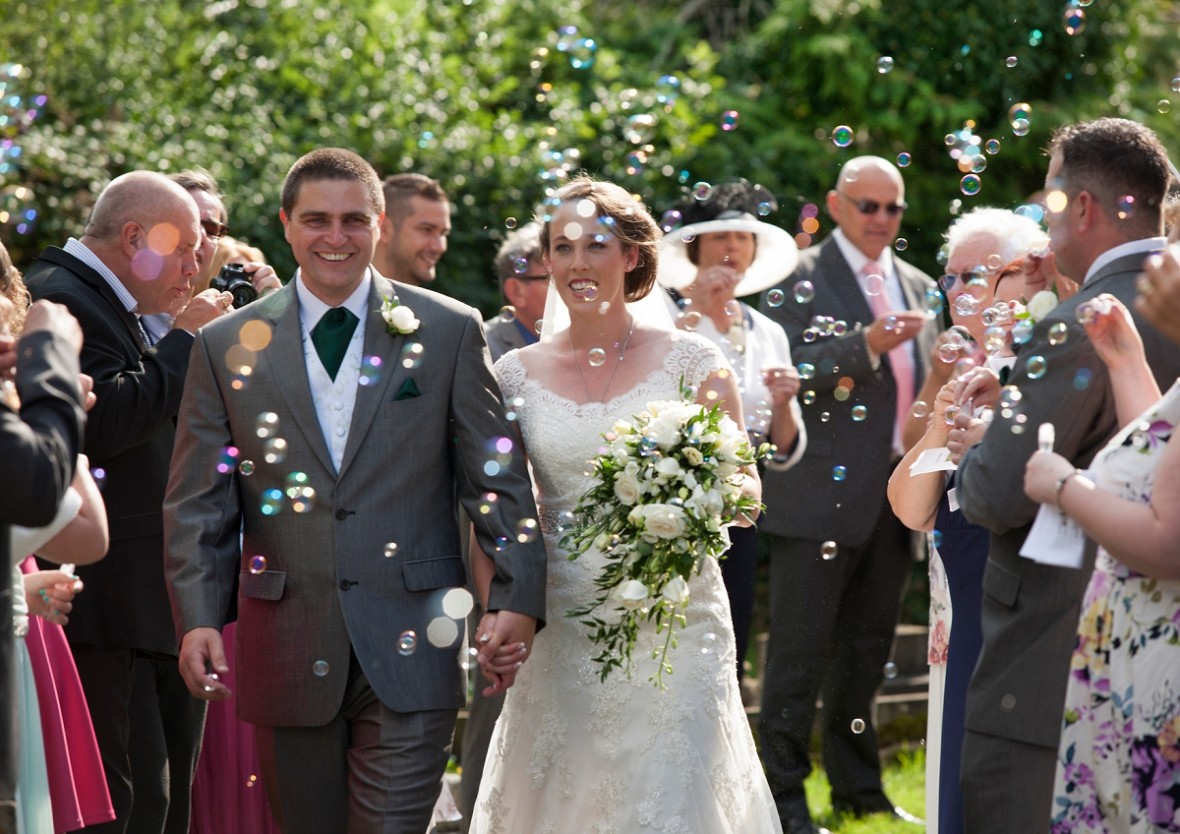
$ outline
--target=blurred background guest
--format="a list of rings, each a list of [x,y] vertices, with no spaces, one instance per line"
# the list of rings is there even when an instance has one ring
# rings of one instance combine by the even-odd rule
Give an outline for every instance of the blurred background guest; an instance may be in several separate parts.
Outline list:
[[[420,173],[407,172],[389,176],[382,182],[387,211],[381,223],[380,235],[372,266],[382,275],[392,280],[416,286],[425,286],[435,280],[437,264],[447,250],[448,237],[451,231],[450,206],[446,193],[438,182]]]
[[[494,264],[505,305],[500,313],[485,322],[485,332],[493,362],[510,350],[538,341],[538,325],[544,311],[549,282],[549,276],[541,258],[540,225],[532,221],[508,233],[497,253]]]
[[[705,200],[689,199],[675,211],[683,225],[668,231],[661,244],[658,279],[662,286],[677,293],[679,300],[674,314],[678,327],[707,337],[722,349],[737,375],[748,434],[755,446],[767,440],[776,447],[773,466],[785,470],[800,460],[806,447],[806,433],[796,396],[801,381],[791,361],[791,349],[782,327],[737,298],[755,295],[782,281],[796,265],[799,253],[792,237],[782,229],[757,218],[777,205],[772,194],[764,187],[741,180],[718,183]],[[741,681],[751,633],[760,545],[756,526],[730,528],[731,545],[721,565],[732,614],[737,650],[737,675]]]
[[[811,740],[818,694],[823,693],[823,763],[829,777],[834,812],[859,816],[881,812],[915,819],[892,803],[884,793],[872,702],[890,655],[903,592],[915,555],[915,538],[894,515],[886,500],[887,479],[905,450],[901,430],[926,372],[926,361],[938,332],[935,320],[927,318],[927,294],[936,288],[931,278],[893,253],[906,206],[904,181],[896,165],[878,156],[858,156],[845,163],[826,199],[827,211],[838,226],[826,240],[800,253],[798,268],[762,300],[762,312],[784,327],[808,393],[804,416],[809,444],[801,461],[787,472],[766,471],[764,489],[767,505],[760,528],[770,535],[770,635],[760,723],[763,760],[787,834],[814,833],[803,785],[811,769]]]

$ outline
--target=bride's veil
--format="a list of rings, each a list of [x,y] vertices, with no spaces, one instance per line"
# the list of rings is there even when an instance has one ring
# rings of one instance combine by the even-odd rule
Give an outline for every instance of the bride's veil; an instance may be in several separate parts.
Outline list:
[[[664,290],[656,283],[647,295],[639,300],[626,303],[627,310],[631,313],[636,325],[650,329],[676,330],[667,302],[662,298]],[[551,343],[556,333],[564,332],[570,325],[569,310],[550,277],[540,336],[540,341],[546,344]]]

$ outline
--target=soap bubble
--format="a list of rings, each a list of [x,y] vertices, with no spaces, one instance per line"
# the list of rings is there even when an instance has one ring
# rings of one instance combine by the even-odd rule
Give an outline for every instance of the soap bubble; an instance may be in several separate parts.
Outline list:
[[[975,196],[980,192],[982,184],[980,177],[975,174],[967,174],[960,181],[960,189],[963,194],[969,196]]]
[[[1030,379],[1037,380],[1043,377],[1047,369],[1047,364],[1045,358],[1039,355],[1029,356],[1025,363],[1025,369],[1026,373]]]
[[[897,155],[897,166],[900,168],[908,167],[912,161],[912,157],[910,153],[906,152],[902,152]]]
[[[267,568],[267,561],[265,556],[261,555],[254,555],[249,562],[249,573],[256,575],[261,574],[265,572]]]
[[[721,129],[726,132],[731,132],[737,128],[739,119],[739,113],[735,110],[727,110],[722,115],[720,125]]]
[[[865,721],[860,718],[852,719],[851,726],[851,731],[855,734],[861,734],[865,731],[866,727]]]
[[[785,293],[780,289],[773,289],[767,292],[766,300],[769,307],[778,307],[782,306],[785,300]]]
[[[313,663],[312,669],[314,674],[318,677],[324,677],[329,673],[330,667],[328,662],[324,660],[318,660]]]
[[[837,147],[846,148],[852,144],[854,136],[852,129],[845,125],[838,125],[832,132],[832,141]]]
[[[400,634],[397,643],[397,649],[399,653],[404,656],[412,655],[417,650],[418,640],[416,633],[412,630],[406,630]]]
[[[877,60],[877,70],[879,74],[887,74],[893,70],[895,65],[895,62],[893,58],[889,56],[883,56]]]
[[[600,367],[606,362],[606,354],[605,350],[599,347],[595,347],[590,349],[588,353],[588,363],[593,367]]]
[[[830,561],[836,558],[838,554],[838,546],[836,542],[830,540],[822,543],[821,548],[821,557],[826,561]]]
[[[793,293],[795,301],[800,304],[809,303],[814,300],[815,290],[814,285],[809,281],[804,280],[796,283],[793,288]]]

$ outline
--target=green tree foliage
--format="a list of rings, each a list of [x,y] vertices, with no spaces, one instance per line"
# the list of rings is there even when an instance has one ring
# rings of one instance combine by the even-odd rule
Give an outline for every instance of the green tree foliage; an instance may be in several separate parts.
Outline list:
[[[904,170],[910,207],[902,230],[911,245],[908,257],[933,272],[941,234],[956,213],[980,204],[1015,208],[1042,186],[1045,164],[1042,151],[1051,131],[1065,121],[1117,114],[1149,123],[1179,155],[1180,139],[1174,116],[1159,113],[1160,99],[1180,100],[1168,87],[1180,68],[1174,50],[1180,4],[1155,0],[1114,4],[997,0],[986,4],[924,0],[779,0],[741,36],[724,47],[717,71],[726,79],[725,98],[742,113],[741,131],[699,150],[695,168],[704,179],[740,174],[762,182],[784,198],[777,222],[791,229],[801,203],[820,203],[842,162],[868,152],[892,159],[905,152],[912,160]],[[999,153],[983,155],[986,165],[979,194],[967,197],[959,188],[963,174],[944,139],[969,123],[980,140],[999,139]],[[1031,104],[1030,131],[1015,136],[1008,111],[1017,103]],[[837,147],[831,139],[837,125],[851,126],[855,139],[848,147]],[[708,9],[719,4],[706,3],[694,20],[708,38]],[[1080,32],[1068,33],[1065,14],[1082,14]]]
[[[911,154],[906,233],[912,258],[929,270],[953,202],[1015,206],[1038,187],[1044,172],[1040,149],[1052,128],[1063,120],[1117,112],[1150,122],[1178,149],[1175,113],[1161,114],[1158,101],[1178,100],[1168,81],[1180,72],[1174,53],[1178,5],[1164,0],[1089,4],[1081,33],[1065,34],[1062,2],[931,0],[698,0],[587,4],[557,0],[458,0],[439,4],[400,0],[221,0],[202,5],[172,0],[0,0],[0,61],[25,67],[0,93],[0,142],[0,231],[20,262],[80,231],[95,195],[110,178],[133,168],[206,167],[227,192],[233,232],[262,247],[284,275],[294,268],[277,219],[278,189],[287,167],[303,152],[326,143],[352,147],[373,161],[380,174],[416,169],[442,180],[456,207],[451,249],[440,267],[439,289],[491,310],[499,303],[490,264],[497,241],[568,171],[581,168],[622,183],[645,197],[658,214],[682,198],[693,183],[741,175],[773,188],[783,207],[769,219],[797,232],[801,207],[820,202],[842,161],[858,153]],[[942,138],[971,119],[980,138],[1000,138],[1001,152],[989,157],[978,197],[959,194],[960,173]],[[1007,110],[1019,100],[1033,104],[1030,133],[1013,137]],[[830,134],[841,123],[853,129],[852,145],[836,148]],[[47,100],[30,124],[28,105],[40,94]],[[28,209],[39,213],[22,233],[16,227]],[[894,58],[890,73],[877,71],[882,56]]]

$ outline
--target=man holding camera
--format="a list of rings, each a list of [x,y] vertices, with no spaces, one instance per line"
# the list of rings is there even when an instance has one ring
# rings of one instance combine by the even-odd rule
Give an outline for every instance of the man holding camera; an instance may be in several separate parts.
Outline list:
[[[179,673],[171,610],[164,581],[162,507],[181,393],[196,330],[229,311],[233,296],[209,288],[190,298],[199,269],[198,253],[205,240],[196,203],[183,188],[157,172],[135,171],[114,179],[100,195],[82,237],[44,251],[25,277],[32,296],[62,303],[79,321],[84,337],[80,369],[93,378],[97,403],[89,414],[83,445],[96,472],[102,470],[111,541],[108,559],[77,569],[89,592],[76,601],[66,630],[88,701],[117,820],[93,829],[100,832],[151,831],[188,832],[188,795],[205,713],[203,702],[191,697]],[[141,319],[159,312],[175,316],[169,329],[153,337]],[[148,682],[148,706],[132,695],[135,680]]]

